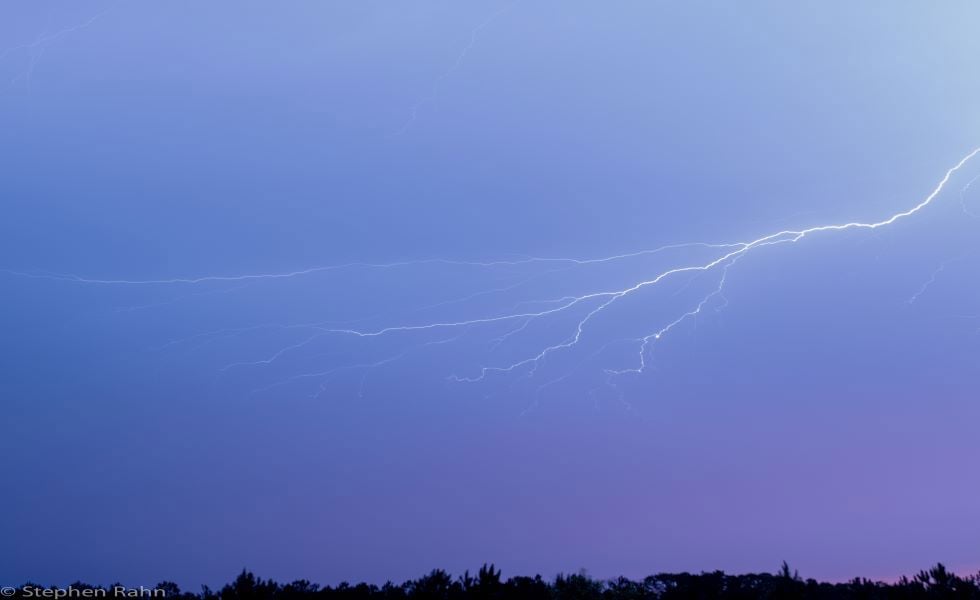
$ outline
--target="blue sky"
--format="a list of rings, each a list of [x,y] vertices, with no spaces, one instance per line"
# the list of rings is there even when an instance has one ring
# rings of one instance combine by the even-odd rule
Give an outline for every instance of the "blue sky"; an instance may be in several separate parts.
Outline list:
[[[626,288],[670,269],[714,261],[719,248],[687,247],[590,265],[523,259],[609,257],[688,242],[741,242],[784,230],[855,221],[875,222],[915,206],[980,142],[977,7],[965,2],[931,6],[835,3],[517,3],[382,3],[32,3],[5,6],[0,24],[0,144],[6,168],[0,184],[0,332],[1,465],[10,489],[2,503],[0,577],[4,581],[216,584],[246,566],[265,576],[323,581],[405,579],[437,566],[460,572],[493,560],[510,574],[586,569],[601,577],[673,570],[774,570],[784,558],[806,577],[889,577],[942,562],[975,571],[978,524],[975,426],[980,385],[980,183],[980,159],[967,162],[923,211],[876,231],[825,232],[740,256],[716,296],[723,267],[676,277],[624,298],[588,321],[579,342],[526,363],[551,345],[566,344],[594,303],[544,316],[362,336],[336,332],[448,324],[545,311],[557,299]],[[644,372],[615,374],[639,366],[639,341],[696,308],[708,296],[702,312],[679,323],[644,353]],[[294,276],[233,279],[353,264]]]

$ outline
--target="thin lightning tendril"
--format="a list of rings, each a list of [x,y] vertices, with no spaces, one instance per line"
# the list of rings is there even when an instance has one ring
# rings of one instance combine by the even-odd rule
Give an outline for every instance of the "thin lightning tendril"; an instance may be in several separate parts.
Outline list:
[[[104,15],[107,11],[103,12],[93,16],[81,23],[60,30],[50,34],[42,33],[34,42],[23,44],[8,48],[0,53],[0,62],[13,53],[25,50],[29,53],[29,59],[27,67],[24,71],[17,75],[9,82],[9,86],[14,86],[21,78],[29,83],[38,64],[45,52],[48,44],[63,36],[91,26],[95,21]]]
[[[472,261],[437,258],[398,261],[386,263],[354,262],[319,266],[283,272],[234,275],[211,275],[189,278],[147,279],[134,280],[126,279],[107,279],[89,278],[74,274],[46,272],[33,272],[4,269],[0,271],[12,276],[97,285],[129,285],[133,286],[222,283],[262,280],[288,279],[328,272],[358,269],[376,269],[381,270],[434,265],[481,268],[512,267],[548,263],[565,264],[571,266],[582,266],[606,263],[627,259],[658,254],[668,250],[698,247],[712,249],[721,249],[744,246],[744,244],[720,244],[701,242],[664,245],[658,248],[597,258],[584,259],[561,257],[527,257],[510,260]]]
[[[967,201],[966,194],[971,187],[980,177],[980,175],[977,175],[968,182],[962,189],[960,194],[961,206],[965,214],[970,217],[976,219],[980,219],[980,216],[973,212],[970,208]]]
[[[435,100],[442,83],[461,67],[465,59],[476,44],[479,34],[516,3],[516,1],[505,5],[497,10],[486,19],[471,30],[468,42],[461,50],[453,63],[434,80],[428,94],[417,99],[410,109],[408,119],[393,135],[400,136],[406,133],[417,120],[422,106]]]

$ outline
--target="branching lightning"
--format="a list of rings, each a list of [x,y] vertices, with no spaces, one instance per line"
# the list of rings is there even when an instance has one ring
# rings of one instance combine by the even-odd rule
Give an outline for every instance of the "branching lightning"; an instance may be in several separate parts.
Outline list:
[[[522,360],[499,366],[482,366],[476,376],[468,377],[452,376],[455,381],[470,382],[479,381],[494,373],[507,373],[523,367],[529,367],[533,371],[541,361],[553,353],[573,347],[580,342],[587,327],[594,318],[621,299],[645,288],[652,287],[673,276],[684,273],[712,270],[721,266],[722,270],[719,286],[692,309],[657,331],[636,339],[640,347],[640,365],[633,369],[623,369],[618,373],[641,372],[645,366],[643,356],[651,341],[660,339],[675,326],[687,318],[696,316],[712,298],[723,292],[729,269],[733,263],[751,252],[767,246],[788,243],[795,243],[815,234],[856,229],[877,230],[917,214],[931,204],[939,196],[954,173],[980,152],[978,147],[965,156],[948,171],[929,195],[918,204],[908,210],[896,213],[880,221],[868,222],[855,221],[839,224],[822,225],[796,230],[785,230],[763,236],[752,241],[721,245],[730,249],[719,257],[704,263],[672,268],[622,289],[593,292],[574,297],[554,308],[533,312],[520,312],[454,322],[438,322],[415,325],[390,326],[374,330],[335,329],[330,332],[364,337],[375,337],[395,333],[478,325],[504,321],[541,318],[567,311],[582,305],[594,304],[578,322],[570,336],[563,341],[546,347]]]
[[[817,235],[855,230],[876,231],[919,214],[933,204],[946,188],[952,177],[980,153],[977,147],[948,169],[930,193],[914,206],[876,221],[852,221],[776,231],[751,240],[731,243],[686,243],[597,258],[522,257],[508,260],[472,261],[441,259],[406,260],[387,263],[354,262],[275,273],[232,275],[210,275],[188,278],[152,279],[125,279],[91,278],[70,274],[6,270],[10,275],[94,285],[143,286],[225,284],[283,280],[342,270],[415,268],[423,266],[449,266],[476,269],[502,269],[520,267],[545,267],[544,271],[520,275],[516,282],[482,290],[451,300],[427,304],[414,312],[432,310],[518,290],[546,274],[598,267],[631,259],[663,259],[669,251],[686,250],[710,254],[708,258],[678,262],[618,287],[598,287],[582,293],[558,295],[551,298],[525,298],[507,311],[483,313],[460,319],[449,318],[389,324],[370,328],[324,322],[296,324],[268,324],[249,327],[220,329],[168,342],[168,347],[192,341],[206,343],[213,339],[265,329],[305,331],[304,337],[260,358],[229,363],[219,369],[223,374],[246,368],[266,368],[317,342],[347,338],[369,341],[377,338],[457,330],[458,334],[420,342],[382,358],[293,374],[254,391],[263,391],[301,380],[322,381],[344,371],[362,371],[362,381],[372,370],[395,362],[422,348],[452,344],[465,332],[489,331],[481,346],[492,357],[513,350],[511,342],[524,338],[532,327],[548,323],[548,336],[559,330],[553,342],[541,345],[512,360],[475,366],[468,372],[449,375],[450,382],[475,383],[491,377],[519,372],[530,378],[552,356],[577,347],[598,325],[598,320],[629,298],[662,286],[685,275],[717,277],[711,287],[669,318],[636,334],[616,341],[636,348],[632,363],[601,371],[610,378],[642,374],[648,369],[650,351],[681,324],[699,317],[707,311],[720,310],[726,305],[725,289],[735,270],[750,254],[803,241]],[[907,301],[912,304],[925,292],[947,265],[943,263],[930,279]],[[539,389],[565,379],[566,374],[543,383]],[[960,199],[966,212],[965,193],[976,177],[962,190]],[[602,352],[613,342],[606,342],[592,356]]]

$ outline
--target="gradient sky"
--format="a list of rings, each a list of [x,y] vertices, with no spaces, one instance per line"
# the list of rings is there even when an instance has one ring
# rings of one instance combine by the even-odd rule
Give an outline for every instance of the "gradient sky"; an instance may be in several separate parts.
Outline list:
[[[441,263],[351,267],[283,278],[191,283],[87,283],[43,274],[134,281],[290,272],[319,266],[432,259],[487,261],[525,257],[604,257],[677,243],[745,241],[788,228],[884,218],[920,203],[959,160],[980,144],[980,10],[975,3],[722,2],[223,2],[29,2],[0,7],[0,204],[0,474],[0,582],[221,584],[244,567],[276,579],[399,581],[438,566],[457,573],[493,560],[507,575],[586,570],[600,578],[679,570],[774,571],[784,559],[808,578],[893,577],[942,561],[959,571],[980,569],[980,440],[980,218],[979,158],[963,166],[929,208],[886,229],[829,233],[748,254],[729,270],[724,292],[652,347],[643,374],[609,375],[638,365],[636,338],[674,321],[718,285],[719,271],[672,279],[589,322],[580,345],[472,384],[452,381],[528,358],[574,333],[581,311],[533,321],[432,329],[366,338],[322,332],[308,325],[362,330],[467,320],[544,307],[526,302],[625,287],[673,266],[702,263],[711,251],[694,247],[585,267],[552,262],[484,267]]]

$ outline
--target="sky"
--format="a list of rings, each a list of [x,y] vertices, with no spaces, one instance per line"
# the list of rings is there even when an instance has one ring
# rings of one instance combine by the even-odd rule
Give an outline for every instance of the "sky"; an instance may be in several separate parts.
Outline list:
[[[457,573],[494,561],[508,575],[586,571],[598,578],[682,570],[775,571],[784,559],[804,577],[891,579],[941,561],[960,573],[978,571],[980,383],[980,188],[980,112],[980,10],[975,3],[722,2],[419,2],[6,3],[0,10],[0,424],[0,474],[0,583],[94,583],[220,585],[244,568],[281,580],[398,582],[438,567]]]

